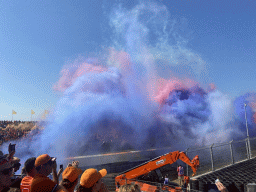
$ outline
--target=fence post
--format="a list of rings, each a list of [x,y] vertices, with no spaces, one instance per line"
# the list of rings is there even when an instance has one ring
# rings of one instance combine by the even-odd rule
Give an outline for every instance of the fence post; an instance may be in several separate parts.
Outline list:
[[[214,144],[214,142],[210,147],[211,159],[212,167],[212,171],[214,171],[214,166],[213,157],[213,153],[212,148]]]
[[[249,155],[248,142],[248,138],[245,139],[247,153],[247,159],[249,159]]]
[[[249,159],[253,158],[252,157],[251,153],[250,140],[249,135],[247,139],[248,139],[248,147],[249,155]]]
[[[188,164],[186,164],[187,174],[187,176],[189,176],[188,173]],[[187,148],[186,152],[187,158],[188,156],[188,152],[189,148]]]
[[[231,156],[232,164],[234,164],[234,161],[233,150],[232,146],[233,138],[231,142],[230,140],[230,146]]]

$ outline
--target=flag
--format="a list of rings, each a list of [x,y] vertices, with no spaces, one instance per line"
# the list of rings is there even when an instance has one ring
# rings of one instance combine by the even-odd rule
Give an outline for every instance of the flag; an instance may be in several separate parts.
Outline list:
[[[48,115],[49,113],[49,111],[47,110],[45,110],[44,115]]]
[[[13,110],[12,110],[12,114],[18,114]]]
[[[35,114],[35,113],[32,109],[31,112],[32,115]]]
[[[45,119],[49,113],[49,111],[48,110],[44,110],[44,114],[43,114],[42,118]]]

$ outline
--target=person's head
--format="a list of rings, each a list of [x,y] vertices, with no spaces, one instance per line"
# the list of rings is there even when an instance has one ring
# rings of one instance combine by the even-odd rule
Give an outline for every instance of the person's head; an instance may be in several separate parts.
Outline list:
[[[122,185],[119,189],[119,192],[141,192],[140,187],[136,184],[124,184],[126,185]]]
[[[77,184],[79,175],[82,174],[82,170],[78,168],[71,166],[68,167],[63,171],[62,176],[63,181],[62,184],[68,191],[74,191],[74,189]]]
[[[36,158],[35,163],[35,165],[37,172],[46,176],[47,176],[52,172],[53,164],[56,162],[53,162],[57,159],[51,157],[47,154],[43,154]]]
[[[101,178],[106,176],[107,172],[107,170],[105,169],[101,169],[103,170],[98,171],[95,169],[91,168],[86,170],[85,170],[81,177],[79,186],[78,187],[77,192],[93,192],[100,191],[100,190],[103,185]]]
[[[26,174],[33,177],[34,175],[35,177],[36,172],[37,172],[35,168],[35,165],[36,157],[32,157],[28,159],[27,159],[25,163],[24,164],[24,170]]]
[[[3,188],[8,187],[11,185],[11,179],[13,167],[11,161],[7,161],[6,157],[4,156],[0,156],[0,192]]]

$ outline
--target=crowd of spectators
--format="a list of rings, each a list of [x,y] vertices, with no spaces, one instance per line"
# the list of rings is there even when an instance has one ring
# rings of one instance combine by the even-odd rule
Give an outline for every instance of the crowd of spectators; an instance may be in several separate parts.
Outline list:
[[[0,192],[11,192],[15,191],[30,192],[71,192],[75,191],[80,192],[108,192],[107,186],[103,183],[101,179],[107,175],[107,170],[103,169],[99,171],[93,168],[88,169],[83,172],[79,167],[79,161],[74,161],[67,165],[66,169],[61,168],[58,172],[56,171],[57,167],[57,161],[55,157],[51,157],[47,154],[43,154],[37,157],[32,157],[26,160],[22,169],[22,172],[20,176],[13,179],[14,173],[21,167],[20,158],[14,157],[15,151],[15,147],[10,143],[8,148],[9,154],[4,155],[1,151],[0,154]],[[50,179],[50,174],[53,174],[53,179]],[[81,174],[80,180],[79,182],[79,177]],[[62,175],[61,180],[60,178],[61,174]],[[60,179],[61,181],[59,184]]]
[[[15,147],[10,143],[8,148],[9,154],[3,154],[0,150],[0,192],[15,192],[13,191],[22,192],[75,192],[108,192],[107,186],[102,182],[101,178],[107,176],[107,170],[103,169],[99,171],[93,168],[88,169],[83,172],[79,167],[79,161],[74,161],[67,165],[66,169],[60,168],[57,174],[57,162],[55,157],[51,157],[47,154],[43,154],[37,157],[32,157],[27,160],[22,168],[21,175],[18,177],[14,177],[15,172],[19,170],[21,166],[19,157],[14,157],[15,151]],[[26,138],[29,133],[29,137],[39,133],[38,128],[34,122],[8,121],[0,121],[0,145],[4,142],[21,138]],[[140,186],[133,184],[127,184],[119,187],[119,192],[140,192]],[[217,180],[216,185],[221,192],[227,191],[224,185]],[[166,175],[164,184],[168,186],[168,179]],[[182,175],[179,168],[178,173],[181,178]],[[52,179],[50,179],[50,175],[52,175]],[[180,179],[180,187],[181,183],[182,180]]]
[[[9,121],[0,121],[0,145],[2,145],[2,143],[23,138],[26,138],[29,133],[33,130],[37,130],[38,128],[36,124],[36,122],[28,121],[13,121],[15,122]]]
[[[0,121],[0,127],[5,128],[8,126],[6,125],[16,125],[16,126],[20,124],[25,124],[26,123],[31,124],[35,124],[33,125],[37,124],[37,121],[19,121],[21,120],[17,121],[13,121],[4,120]]]
[[[15,172],[19,170],[21,166],[19,157],[14,157],[15,153],[15,143],[13,146],[10,142],[8,149],[9,154],[3,154],[0,150],[0,192],[70,192],[108,192],[108,188],[102,180],[107,174],[107,169],[102,169],[98,171],[96,169],[92,168],[87,169],[83,172],[79,167],[79,161],[74,161],[68,164],[66,168],[61,167],[57,173],[57,160],[55,157],[51,157],[47,154],[43,154],[37,157],[32,157],[27,159],[22,168],[21,173],[18,177],[14,176]],[[120,192],[141,192],[139,185],[129,183],[118,187]],[[218,180],[216,180],[216,185],[219,191],[223,192],[227,192],[226,187]],[[50,175],[52,175],[52,180],[50,176]]]

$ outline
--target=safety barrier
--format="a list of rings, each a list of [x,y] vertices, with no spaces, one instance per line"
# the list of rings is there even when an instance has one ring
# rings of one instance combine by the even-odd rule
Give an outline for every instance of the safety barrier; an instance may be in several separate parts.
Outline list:
[[[244,160],[250,159],[256,156],[256,137],[252,138],[247,137],[246,139],[235,141],[233,140],[229,142],[225,143],[215,143],[211,145],[200,148],[189,148],[185,151],[188,157],[192,159],[195,155],[199,155],[200,165],[197,171],[197,175],[199,175],[219,169],[229,165],[231,165]],[[187,175],[192,175],[192,170],[188,168],[188,165],[186,165],[186,171]]]

